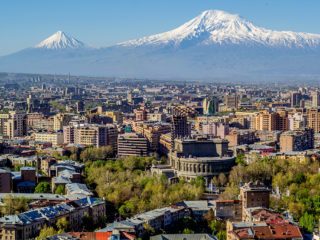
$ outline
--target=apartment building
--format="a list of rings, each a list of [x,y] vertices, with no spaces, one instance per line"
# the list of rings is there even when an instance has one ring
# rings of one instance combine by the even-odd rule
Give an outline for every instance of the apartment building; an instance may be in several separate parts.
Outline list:
[[[287,131],[281,134],[280,137],[280,151],[283,152],[297,151],[301,151],[314,148],[314,133],[313,129],[304,129],[306,130],[296,131]]]
[[[10,111],[9,113],[4,114],[0,114],[0,135],[1,135],[10,139],[12,138],[25,136],[27,133],[27,115],[24,113],[22,113],[14,111]]]
[[[54,146],[61,145],[64,143],[64,136],[62,132],[39,132],[34,134],[35,141],[42,142],[46,142],[50,143]]]
[[[67,218],[71,229],[78,230],[82,230],[81,227],[84,215],[92,216],[93,223],[97,223],[102,218],[106,216],[105,201],[101,199],[90,197],[85,198],[56,205],[32,210],[15,215],[7,215],[1,218],[0,219],[0,239],[24,240],[36,238],[40,231],[45,225],[50,226],[54,225],[57,221],[59,219],[64,217]]]
[[[320,131],[320,108],[312,108],[307,110],[307,127],[313,129],[315,133],[319,133]]]
[[[117,148],[117,138],[118,132],[116,126],[112,124],[103,125],[91,124],[79,124],[81,125],[67,126],[64,127],[64,143],[68,144],[71,143],[78,144],[86,146],[93,146],[98,147],[111,145],[115,151]]]
[[[119,157],[128,156],[147,156],[148,154],[148,144],[147,140],[144,136],[134,133],[126,133],[118,136],[118,155]]]

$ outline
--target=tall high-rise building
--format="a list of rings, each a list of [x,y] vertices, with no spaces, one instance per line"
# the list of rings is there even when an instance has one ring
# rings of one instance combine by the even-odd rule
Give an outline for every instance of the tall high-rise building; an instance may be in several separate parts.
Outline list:
[[[82,101],[77,101],[76,106],[77,109],[77,113],[83,112],[85,108],[84,102]]]
[[[14,111],[10,111],[9,113],[5,114],[0,114],[0,135],[10,138],[19,137],[25,136],[27,133],[27,116],[25,113],[21,113]]]
[[[228,108],[233,109],[237,109],[238,107],[239,102],[239,98],[237,94],[234,94],[230,95],[226,95],[224,98],[224,102],[227,107]]]
[[[217,97],[214,96],[210,98],[205,98],[202,103],[203,105],[203,114],[206,115],[213,115],[218,112],[219,102]]]
[[[300,92],[291,92],[291,97],[290,99],[291,107],[300,107],[300,102],[302,98],[302,96]]]
[[[316,108],[319,107],[320,107],[320,93],[317,91],[313,92],[312,92],[311,96],[312,102],[312,107]]]
[[[191,127],[187,120],[187,117],[182,115],[173,115],[172,120],[172,134],[173,138],[180,138],[187,137],[191,135]]]
[[[260,111],[258,115],[252,118],[253,122],[253,129],[257,130],[266,131],[275,131],[273,130],[287,131],[289,128],[289,123],[288,112],[285,110],[281,109],[276,112],[271,112],[267,110]]]

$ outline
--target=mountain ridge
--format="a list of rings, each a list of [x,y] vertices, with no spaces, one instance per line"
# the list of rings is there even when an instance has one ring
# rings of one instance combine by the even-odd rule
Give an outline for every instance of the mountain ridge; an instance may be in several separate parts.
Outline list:
[[[255,26],[253,23],[235,14],[231,14],[220,10],[207,10],[184,24],[172,30],[162,33],[123,42],[118,44],[121,46],[139,46],[147,44],[153,45],[158,45],[171,43],[176,46],[177,45],[187,38],[188,40],[196,39],[200,36],[201,44],[238,44],[246,42],[254,43],[269,46],[303,47],[305,44],[309,47],[313,47],[316,45],[320,45],[320,34],[314,34],[301,32],[283,31],[275,31],[260,27]],[[202,34],[206,34],[205,39],[201,39]]]
[[[0,71],[8,72],[43,73],[70,73],[82,75],[98,75],[102,76],[165,79],[173,78],[188,79],[252,79],[283,77],[288,78],[315,78],[320,79],[320,34],[297,33],[286,31],[275,31],[258,27],[237,15],[215,10],[210,10],[204,12],[182,25],[170,31],[124,42],[106,48],[88,48],[86,44],[60,31],[46,39],[35,47],[26,49],[0,58]]]

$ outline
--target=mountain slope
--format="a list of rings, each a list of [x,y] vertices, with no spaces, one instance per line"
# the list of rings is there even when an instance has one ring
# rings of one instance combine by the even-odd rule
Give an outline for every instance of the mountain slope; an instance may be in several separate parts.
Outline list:
[[[125,46],[161,45],[165,45],[167,44],[179,47],[181,45],[185,42],[189,42],[193,45],[231,44],[260,45],[274,47],[314,47],[320,45],[320,35],[304,33],[298,33],[287,31],[274,31],[258,27],[254,25],[250,22],[236,15],[230,14],[223,11],[213,10],[209,10],[204,12],[195,18],[175,29],[167,32],[121,43],[118,45]]]
[[[167,32],[124,42],[111,47],[96,49],[87,47],[87,45],[76,39],[68,36],[60,31],[40,43],[35,47],[26,49],[11,55],[0,57],[0,71],[47,73],[65,73],[122,77],[166,79],[246,80],[275,79],[320,79],[320,35],[285,31],[274,31],[259,27],[237,15],[215,10],[210,10],[202,13],[198,16],[177,28]]]
[[[82,42],[74,38],[67,35],[63,32],[62,31],[58,31],[52,35],[35,46],[35,48],[52,49],[72,49],[83,48],[87,46]]]

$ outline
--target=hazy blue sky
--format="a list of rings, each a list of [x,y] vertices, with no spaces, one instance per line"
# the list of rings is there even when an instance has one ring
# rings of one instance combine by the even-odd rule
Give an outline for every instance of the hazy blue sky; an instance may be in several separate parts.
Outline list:
[[[217,9],[239,14],[257,25],[278,30],[287,30],[320,33],[320,0],[156,0],[51,0],[0,0],[0,56],[28,47],[33,46],[58,30],[62,30],[84,42],[97,47],[111,45],[118,42],[169,30],[178,26],[207,9]]]

